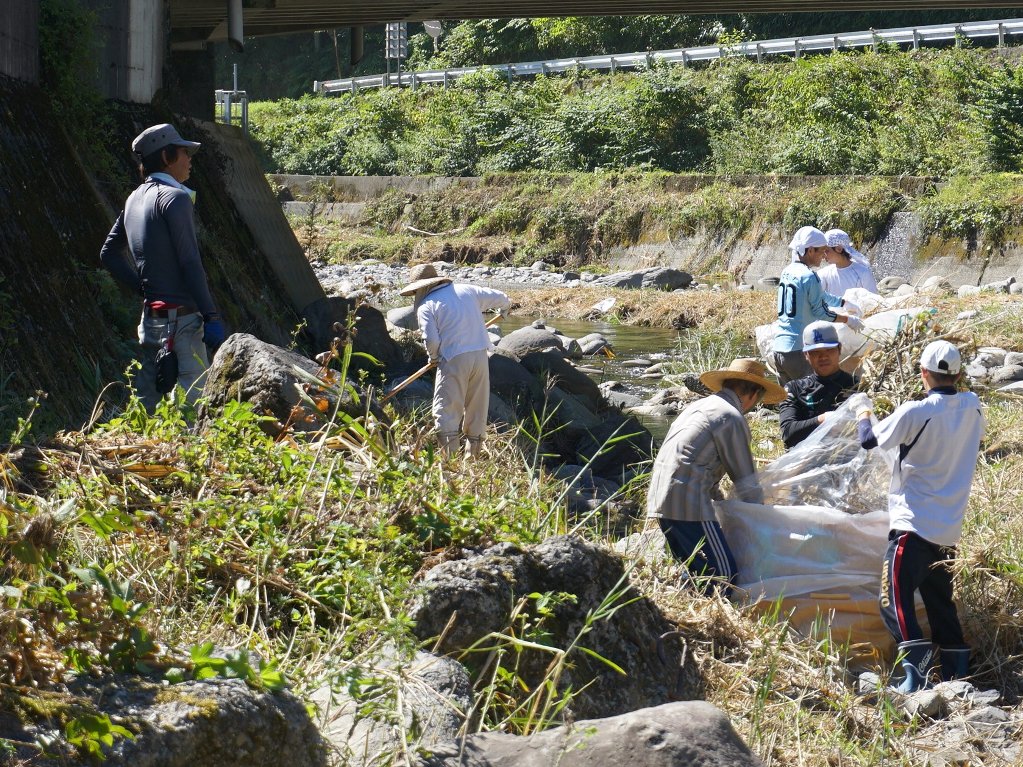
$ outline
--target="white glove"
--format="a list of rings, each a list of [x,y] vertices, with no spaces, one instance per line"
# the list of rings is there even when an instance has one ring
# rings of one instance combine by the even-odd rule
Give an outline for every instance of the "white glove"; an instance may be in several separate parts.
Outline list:
[[[844,406],[857,415],[855,420],[860,420],[864,417],[869,417],[872,412],[872,403],[868,395],[863,392],[856,392],[847,399]]]
[[[510,311],[509,307],[503,307],[498,310],[498,313],[502,319],[509,317],[509,311]]]
[[[859,317],[862,317],[862,309],[855,303],[846,299],[841,306],[847,314]]]
[[[859,317],[852,315],[846,315],[846,322],[850,330],[857,332],[863,331],[864,323]]]

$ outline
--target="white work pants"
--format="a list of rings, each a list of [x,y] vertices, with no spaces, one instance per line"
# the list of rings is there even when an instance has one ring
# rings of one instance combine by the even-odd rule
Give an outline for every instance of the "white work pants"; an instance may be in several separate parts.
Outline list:
[[[442,436],[457,435],[460,429],[469,439],[480,439],[485,432],[489,402],[489,376],[488,355],[485,349],[464,353],[440,362],[436,376],[433,403],[433,412],[436,430]]]

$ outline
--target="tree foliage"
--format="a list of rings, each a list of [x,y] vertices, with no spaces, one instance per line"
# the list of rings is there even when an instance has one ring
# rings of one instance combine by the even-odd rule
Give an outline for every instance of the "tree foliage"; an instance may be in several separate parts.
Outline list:
[[[933,175],[1020,170],[1023,145],[1023,66],[1014,58],[968,48],[906,53],[890,50],[839,53],[761,65],[745,59],[726,59],[699,69],[663,65],[631,74],[600,75],[590,72],[511,83],[486,69],[447,88],[391,89],[252,105],[253,135],[264,151],[268,169],[283,172],[325,174],[409,174],[474,175],[498,171],[552,171],[641,168],[724,173]]]

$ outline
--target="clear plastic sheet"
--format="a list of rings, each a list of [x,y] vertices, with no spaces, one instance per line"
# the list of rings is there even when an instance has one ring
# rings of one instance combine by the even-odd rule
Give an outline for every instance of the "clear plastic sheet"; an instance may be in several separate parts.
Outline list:
[[[738,585],[755,600],[802,596],[822,601],[822,610],[844,594],[877,592],[888,529],[887,494],[891,474],[881,450],[866,451],[860,447],[855,422],[856,413],[870,404],[865,394],[855,394],[832,414],[807,439],[756,474],[765,499],[761,505],[741,501],[743,488],[737,487],[729,499],[716,503],[718,517],[738,565]]]

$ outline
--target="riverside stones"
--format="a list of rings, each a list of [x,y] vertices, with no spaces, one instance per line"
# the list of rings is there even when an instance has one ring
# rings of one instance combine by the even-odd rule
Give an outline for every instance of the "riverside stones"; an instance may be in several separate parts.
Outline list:
[[[595,279],[592,284],[603,287],[614,288],[649,288],[672,291],[676,289],[689,287],[693,282],[693,276],[681,270],[663,267],[655,267],[629,272],[620,272]]]
[[[709,703],[692,701],[671,703],[635,711],[615,717],[580,721],[525,737],[493,732],[471,735],[463,740],[436,749],[432,755],[419,761],[419,767],[677,767],[683,765],[698,767],[756,767],[761,764],[734,730],[726,715]]]
[[[79,762],[71,752],[58,753],[62,727],[55,719],[28,726],[21,735],[0,728],[0,736],[16,741],[33,743],[38,738],[51,743],[48,749],[55,758],[42,757],[34,748],[29,763],[41,767],[72,766],[101,763],[107,767],[194,767],[205,764],[220,767],[285,767],[327,767],[327,748],[302,701],[286,690],[276,693],[253,690],[240,679],[216,679],[167,685],[136,676],[118,675],[95,679],[86,675],[71,684],[62,706],[86,705],[132,731],[135,738],[119,737],[103,749],[103,762]]]
[[[394,718],[397,714],[385,700],[374,706],[372,693],[361,692],[356,698],[346,686],[333,689],[328,685],[314,691],[310,698],[317,708],[317,725],[338,762],[351,767],[369,767],[380,764],[381,754],[400,754],[405,733],[414,738],[409,747],[430,748],[457,738],[473,703],[472,685],[466,669],[455,660],[419,651],[411,659],[399,660],[393,647],[387,647],[381,657],[374,659],[374,666],[361,669],[365,687],[387,697],[391,689],[398,688],[401,693],[403,725],[395,726]]]
[[[219,349],[210,367],[203,390],[204,403],[199,404],[198,421],[202,428],[230,401],[251,401],[256,413],[273,415],[274,422],[261,422],[259,427],[272,436],[278,435],[286,423],[298,432],[321,428],[340,398],[340,409],[355,418],[365,413],[365,397],[354,397],[349,388],[316,390],[313,394],[327,403],[326,411],[321,411],[302,397],[299,391],[308,383],[296,372],[296,368],[316,377],[320,368],[318,364],[299,354],[262,341],[249,334],[237,333],[230,336]]]
[[[545,645],[568,649],[588,624],[590,630],[581,637],[582,645],[625,670],[625,676],[588,654],[578,652],[557,681],[559,691],[571,689],[577,693],[568,706],[575,718],[611,716],[679,699],[690,700],[701,696],[702,679],[692,659],[683,656],[680,642],[665,640],[658,654],[658,638],[674,629],[651,601],[629,588],[621,558],[573,536],[559,536],[527,549],[505,543],[458,561],[443,562],[428,572],[410,609],[417,636],[424,641],[439,637],[439,651],[456,654],[494,632],[506,631],[514,612],[532,614],[532,594],[566,593],[573,597],[549,601],[542,619]],[[518,673],[531,688],[542,683],[552,658],[549,653],[525,650],[518,661]],[[609,594],[622,592],[618,602],[620,608],[602,620],[587,623],[587,616],[606,603]]]

